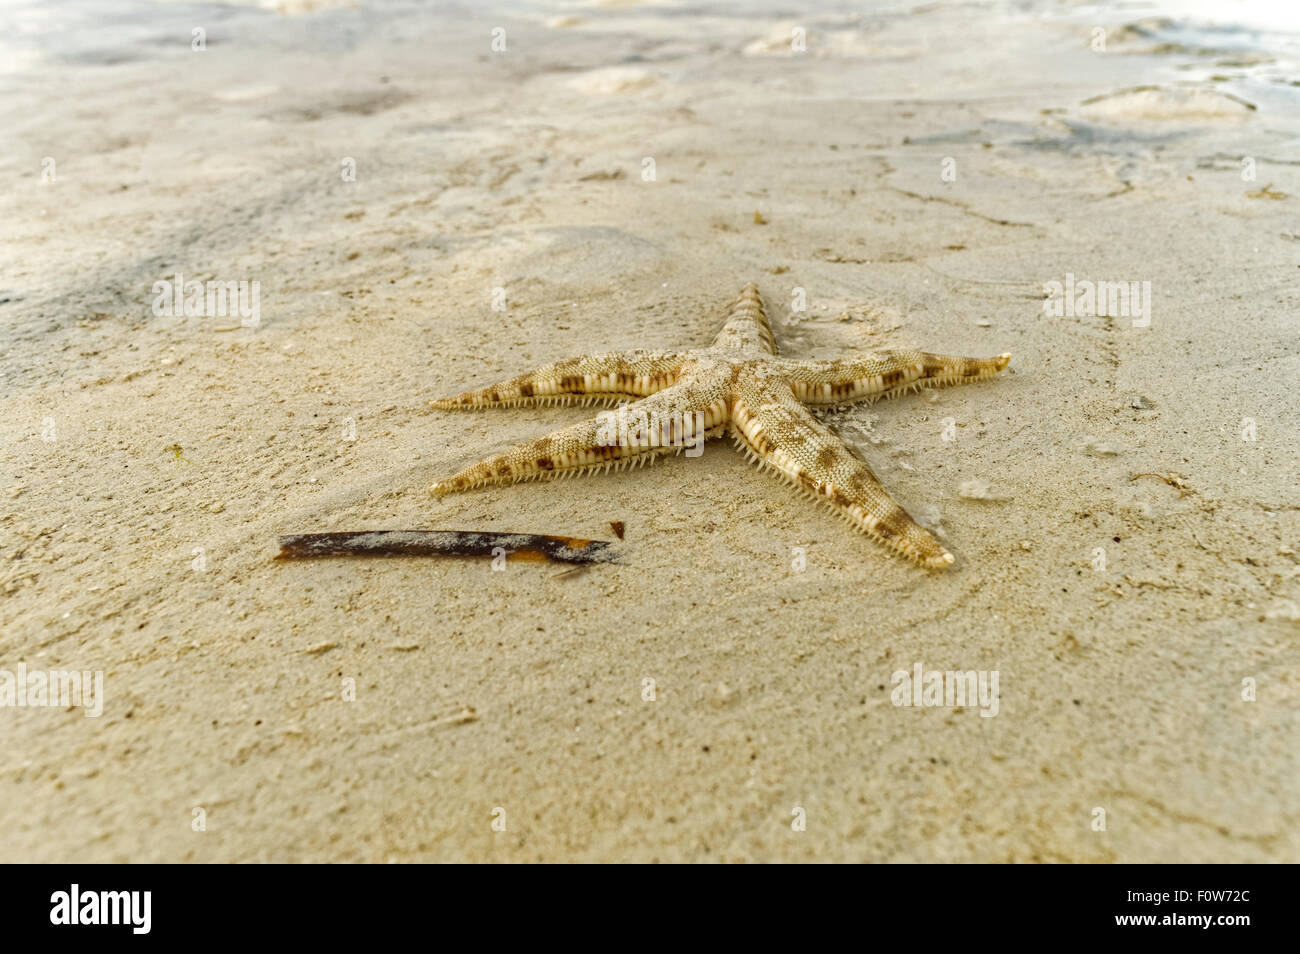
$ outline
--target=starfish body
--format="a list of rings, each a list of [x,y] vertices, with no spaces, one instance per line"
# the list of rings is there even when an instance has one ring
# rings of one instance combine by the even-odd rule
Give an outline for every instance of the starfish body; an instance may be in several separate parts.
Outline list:
[[[1010,354],[989,358],[956,357],[909,350],[889,350],[838,361],[799,361],[780,357],[757,287],[749,283],[728,307],[725,323],[709,348],[679,351],[634,351],[587,355],[544,366],[504,382],[432,402],[436,409],[461,409],[558,403],[620,403],[617,424],[609,411],[488,458],[430,486],[430,493],[438,497],[480,486],[582,474],[639,465],[664,455],[698,449],[704,439],[730,435],[750,460],[827,505],[857,529],[924,567],[943,568],[955,558],[891,498],[867,464],[841,439],[809,411],[807,406],[836,406],[894,396],[913,389],[971,382],[996,375],[1008,365]]]

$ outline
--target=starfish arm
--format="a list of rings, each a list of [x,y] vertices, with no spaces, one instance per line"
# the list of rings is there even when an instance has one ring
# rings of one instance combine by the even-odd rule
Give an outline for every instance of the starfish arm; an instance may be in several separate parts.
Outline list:
[[[672,352],[631,351],[582,356],[539,367],[504,382],[433,401],[432,406],[437,409],[462,409],[579,402],[584,403],[635,400],[654,394],[673,384],[679,376],[688,356]]]
[[[713,346],[738,351],[756,351],[774,356],[779,352],[756,285],[749,283],[741,290],[740,295],[728,305],[724,325],[714,339]]]
[[[844,442],[804,408],[790,388],[771,384],[745,386],[733,404],[731,430],[742,450],[747,451],[752,461],[776,472],[793,485],[824,502],[860,530],[904,556],[926,567],[943,568],[955,559],[930,533],[916,523],[889,495],[870,468]]]
[[[716,388],[699,388],[683,381],[649,397],[613,411],[602,412],[595,419],[583,421],[492,456],[430,486],[429,493],[438,497],[481,486],[580,474],[639,465],[664,455],[702,446],[704,439],[724,433],[729,411],[725,393]]]
[[[872,401],[885,397],[892,397],[911,389],[946,386],[973,382],[996,375],[1008,365],[1011,357],[1009,353],[990,358],[979,358],[945,355],[909,350],[889,350],[856,358],[833,361],[781,361],[780,366],[798,399],[807,405],[840,405],[862,400]]]

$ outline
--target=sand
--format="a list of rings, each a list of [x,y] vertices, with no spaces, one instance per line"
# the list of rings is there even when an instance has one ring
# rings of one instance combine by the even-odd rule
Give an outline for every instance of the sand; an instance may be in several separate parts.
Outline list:
[[[1278,38],[1201,20],[1105,19],[1065,4],[830,7],[794,23],[787,8],[622,3],[430,10],[361,2],[196,8],[140,3],[118,18],[78,7],[53,30],[28,6],[0,83],[1,156],[0,668],[102,671],[103,715],[58,707],[0,708],[0,861],[717,861],[1296,862],[1300,808],[1300,600],[1296,317],[1299,93]],[[429,400],[580,352],[707,344],[726,300],[756,281],[784,354],[819,358],[891,346],[1014,358],[1008,373],[988,383],[823,414],[958,559],[947,573],[910,567],[743,460],[727,443],[623,475],[502,487],[432,501],[425,487],[468,462],[583,417],[583,408],[435,413]],[[278,533],[445,527],[610,539],[623,521],[625,562],[571,572],[552,564],[456,559],[273,561]],[[259,319],[154,314],[155,281],[258,281]],[[894,705],[895,673],[922,670],[998,673],[998,709]],[[1053,307],[1049,282],[1150,282],[1146,316]]]

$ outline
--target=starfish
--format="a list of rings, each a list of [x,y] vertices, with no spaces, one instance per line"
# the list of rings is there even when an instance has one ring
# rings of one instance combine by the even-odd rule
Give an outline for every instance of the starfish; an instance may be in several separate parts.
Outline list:
[[[910,350],[886,350],[837,361],[781,359],[757,287],[749,283],[728,307],[722,329],[708,348],[678,351],[632,351],[585,355],[537,368],[505,382],[434,401],[434,409],[459,409],[564,403],[620,403],[618,416],[609,411],[483,460],[428,488],[436,498],[475,487],[533,479],[565,477],[637,465],[684,449],[696,457],[704,439],[729,434],[750,460],[824,503],[860,531],[924,567],[944,568],[955,558],[891,498],[866,462],[804,406],[837,406],[895,396],[914,389],[972,382],[996,375],[1008,365],[1010,353],[990,358],[955,357]]]

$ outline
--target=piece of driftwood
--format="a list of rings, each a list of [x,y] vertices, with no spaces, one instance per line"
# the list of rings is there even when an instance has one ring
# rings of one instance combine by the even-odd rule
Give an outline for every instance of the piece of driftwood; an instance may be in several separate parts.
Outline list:
[[[443,530],[381,530],[281,535],[278,540],[281,550],[275,559],[344,556],[505,556],[512,560],[546,560],[575,564],[620,563],[619,555],[610,542],[536,534]]]

